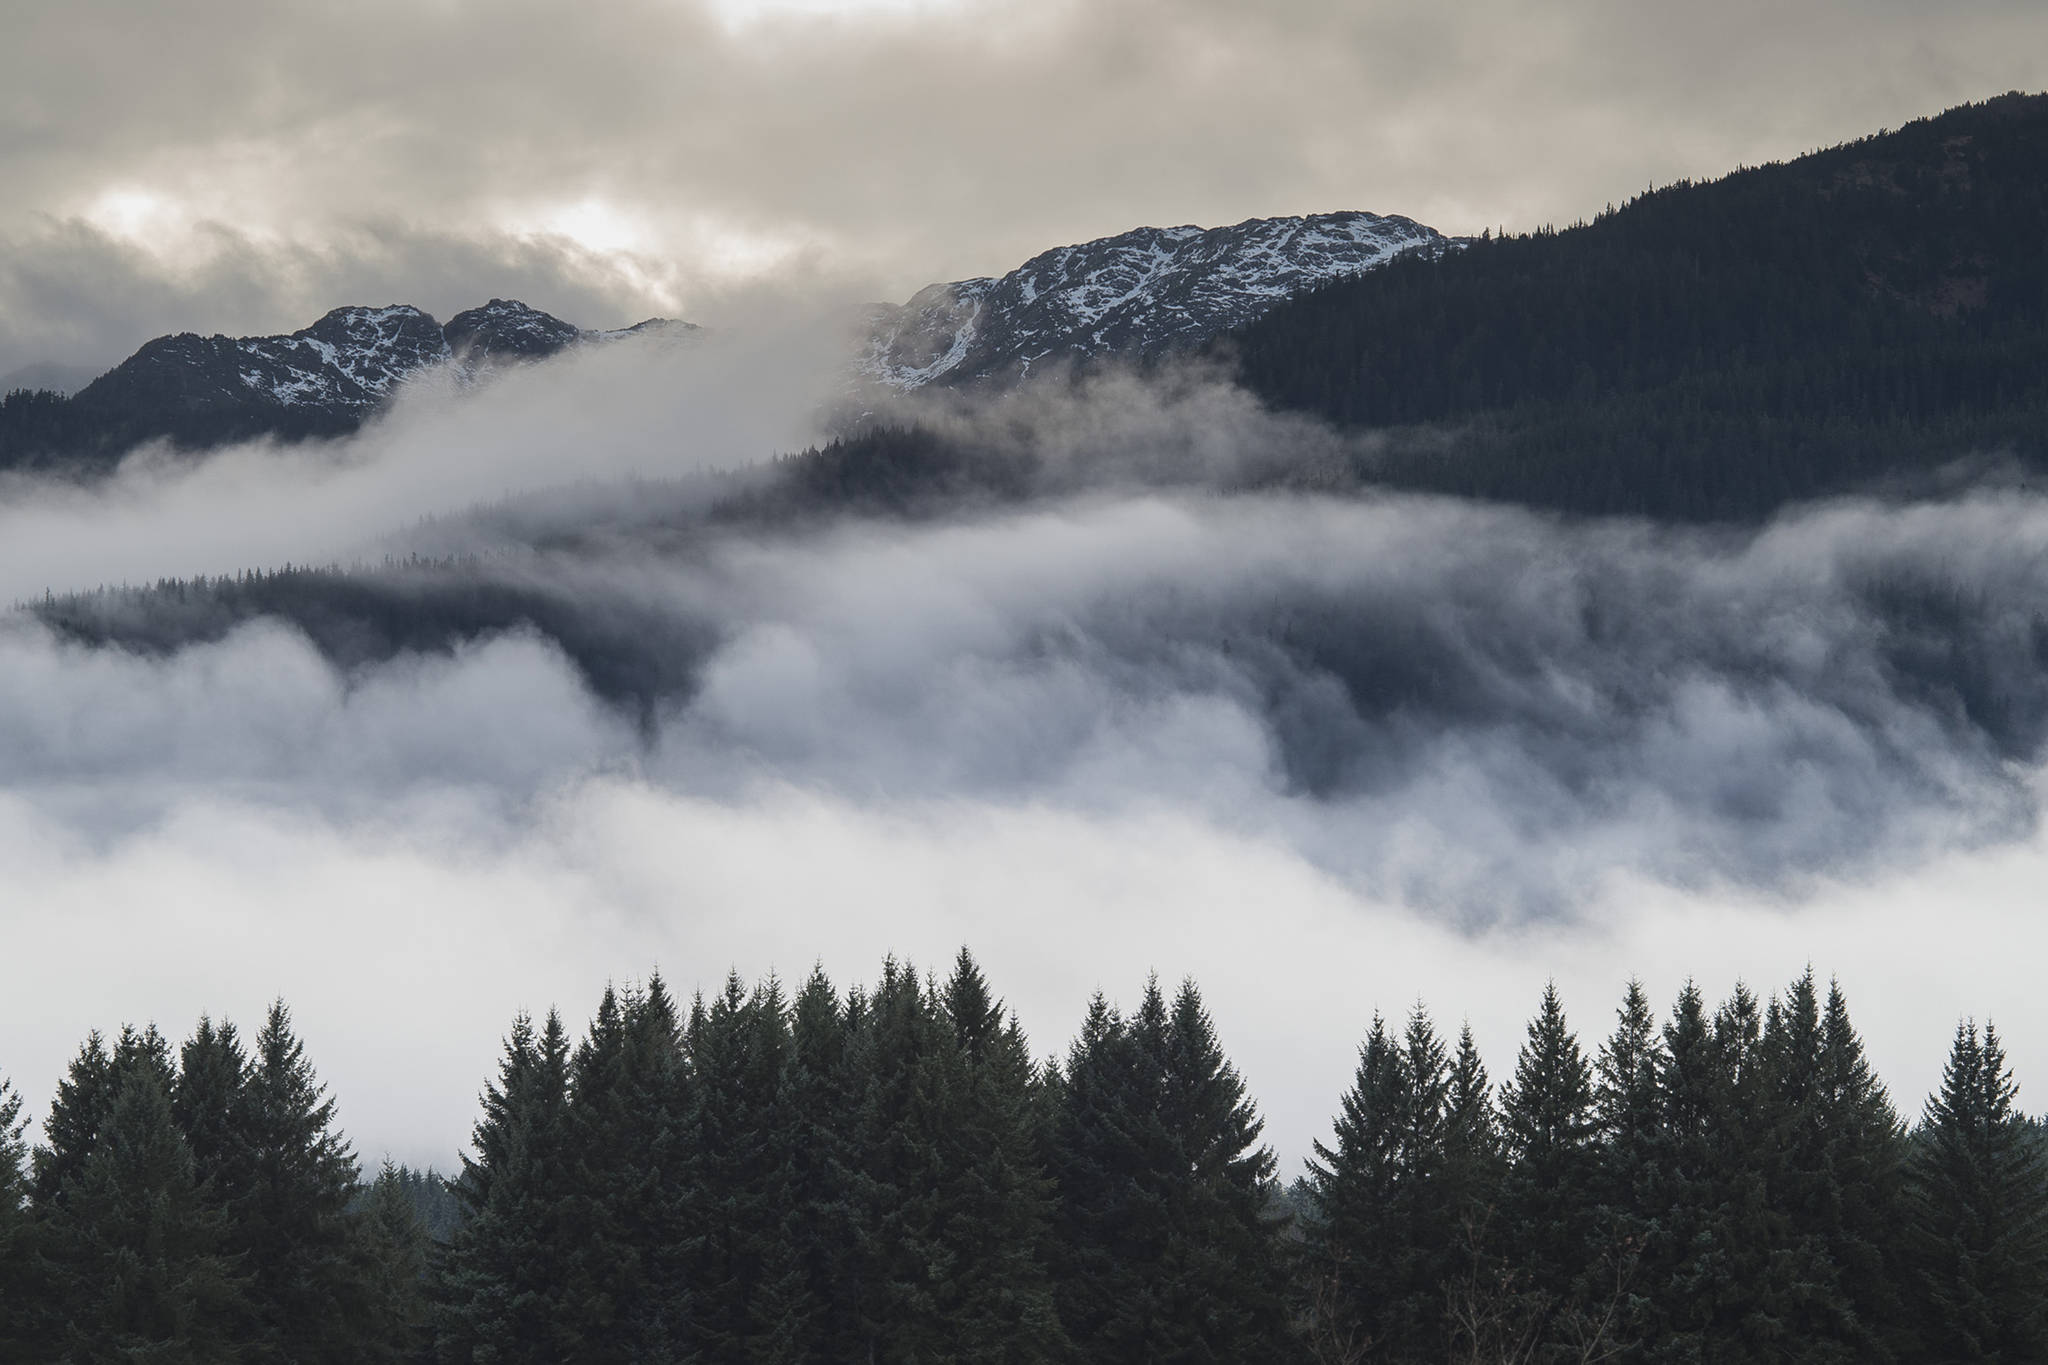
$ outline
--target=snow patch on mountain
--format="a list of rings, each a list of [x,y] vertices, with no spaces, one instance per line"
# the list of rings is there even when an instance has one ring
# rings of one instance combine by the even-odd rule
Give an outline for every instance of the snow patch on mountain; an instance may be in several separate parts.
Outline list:
[[[586,330],[516,300],[492,299],[483,306],[456,314],[444,325],[411,305],[336,308],[310,327],[286,336],[207,339],[192,350],[226,352],[241,385],[257,397],[282,406],[364,412],[386,401],[400,385],[432,366],[452,362],[464,380],[478,379],[502,363],[544,359],[578,344],[650,339],[681,340],[699,331],[693,324],[655,317],[623,329]]]
[[[1193,346],[1243,324],[1291,295],[1414,252],[1441,253],[1459,243],[1405,217],[1347,212],[1254,220],[1223,228],[1148,228],[1043,253],[1009,274],[927,286],[902,306],[879,309],[857,367],[868,377],[901,390],[1021,376],[1046,363],[1080,360],[1112,352],[1142,359]]]
[[[256,394],[284,407],[308,405],[362,411],[383,402],[401,382],[425,367],[450,358],[450,348],[438,323],[423,311],[405,304],[379,308],[347,307],[332,310],[310,327],[286,336],[221,339],[236,351],[236,370],[241,383]]]

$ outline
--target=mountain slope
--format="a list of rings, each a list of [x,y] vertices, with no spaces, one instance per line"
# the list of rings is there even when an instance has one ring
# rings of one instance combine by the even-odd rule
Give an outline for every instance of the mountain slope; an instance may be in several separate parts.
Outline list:
[[[1375,268],[1405,254],[1441,255],[1450,240],[1406,218],[1347,212],[1290,218],[1255,219],[1224,228],[1147,228],[1043,253],[1001,278],[981,278],[929,286],[900,307],[885,309],[877,318],[860,368],[870,377],[899,390],[1013,379],[1045,366],[1113,354],[1142,361],[1205,342],[1305,289]]]
[[[1792,499],[1929,472],[1958,459],[1991,455],[2041,462],[2048,448],[2048,97],[2012,95],[1792,161],[1656,191],[1570,230],[1483,241],[1460,253],[1414,259],[1283,302],[1230,340],[1245,383],[1273,406],[1316,413],[1347,427],[1388,429],[1388,450],[1360,475],[1363,479],[1589,511],[1699,518],[1758,516]]]
[[[48,393],[12,393],[0,402],[0,467],[63,464],[105,466],[142,441],[161,438],[189,448],[266,436],[289,439],[346,434],[354,430],[405,383],[436,365],[451,364],[461,378],[476,378],[502,364],[546,358],[574,345],[692,327],[655,318],[630,329],[589,332],[515,300],[494,299],[442,323],[410,305],[336,308],[310,326],[288,335],[234,338],[187,333],[157,338],[67,400]]]

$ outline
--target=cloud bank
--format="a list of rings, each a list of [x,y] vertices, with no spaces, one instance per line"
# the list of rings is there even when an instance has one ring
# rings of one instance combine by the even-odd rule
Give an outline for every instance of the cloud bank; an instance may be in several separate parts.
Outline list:
[[[34,964],[0,1000],[0,1063],[40,1105],[84,1030],[147,1017],[180,1031],[203,1009],[250,1019],[272,993],[287,994],[364,1150],[447,1164],[513,1009],[587,1010],[606,979],[660,967],[682,987],[822,961],[845,983],[871,974],[885,951],[932,964],[971,944],[1046,1051],[1061,1045],[1094,988],[1128,996],[1151,970],[1199,978],[1290,1159],[1323,1128],[1370,1014],[1427,997],[1448,1024],[1467,1011],[1499,1071],[1545,978],[1556,976],[1590,1045],[1630,972],[1665,997],[1691,972],[1712,992],[1838,970],[1907,1109],[1930,1084],[1956,1014],[1996,1013],[2022,1070],[2048,1063],[2048,1025],[2030,978],[2048,701],[2048,498],[2002,489],[1919,503],[1835,502],[1742,533],[1575,521],[1437,499],[1243,490],[1357,450],[1198,376],[1049,391],[926,414],[1033,470],[1028,488],[892,516],[717,516],[719,471],[800,442],[837,380],[838,341],[801,315],[686,347],[589,350],[462,393],[422,386],[354,440],[175,461],[146,451],[94,488],[19,481],[0,491],[0,590],[20,599],[104,582],[366,556],[353,583],[379,612],[423,621],[477,591],[552,605],[529,622],[366,646],[345,611],[189,623],[175,595],[116,596],[107,610],[171,624],[144,649],[91,645],[18,612],[0,625],[0,836],[9,960]],[[460,548],[453,565],[381,564],[381,549]]]

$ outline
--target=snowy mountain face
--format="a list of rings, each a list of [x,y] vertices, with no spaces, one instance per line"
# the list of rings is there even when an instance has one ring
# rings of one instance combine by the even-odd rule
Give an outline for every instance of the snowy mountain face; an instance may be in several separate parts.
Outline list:
[[[455,314],[441,331],[452,353],[478,358],[512,358],[537,359],[551,356],[582,339],[585,331],[568,322],[514,300],[491,299],[486,305]]]
[[[155,353],[217,376],[230,366],[242,389],[282,406],[308,406],[364,411],[384,401],[403,380],[424,368],[448,359],[452,351],[441,326],[419,309],[400,305],[381,308],[346,307],[331,311],[310,327],[287,336],[244,338],[177,336],[149,342],[129,364]]]
[[[907,392],[931,385],[998,383],[1111,354],[1141,362],[1201,345],[1314,286],[1370,270],[1408,253],[1440,254],[1461,244],[1404,217],[1348,212],[1290,218],[1256,219],[1225,228],[1148,228],[1043,253],[1006,276],[932,285],[901,306],[879,310],[854,368],[863,379]],[[684,341],[698,329],[662,318],[615,330],[586,330],[515,300],[494,299],[441,323],[415,306],[342,307],[290,335],[234,338],[187,333],[157,338],[51,411],[22,409],[14,422],[0,421],[0,467],[66,464],[106,467],[141,442],[160,438],[189,449],[262,437],[290,440],[351,433],[414,377],[442,366],[462,384],[575,347],[629,340]]]
[[[1370,270],[1409,252],[1441,253],[1457,243],[1404,217],[1348,212],[1289,218],[1255,219],[1226,228],[1149,228],[1041,254],[1008,275],[927,286],[903,306],[885,309],[877,318],[859,368],[869,377],[901,390],[1023,377],[1034,369],[1113,353],[1141,360],[1197,345],[1246,322],[1288,297],[1338,278]]]
[[[477,380],[503,364],[542,359],[574,346],[650,336],[679,338],[697,330],[690,324],[655,318],[626,329],[590,332],[515,300],[496,299],[442,323],[412,305],[336,308],[309,327],[288,335],[234,338],[187,333],[157,338],[79,392],[74,401],[91,444],[110,449],[150,436],[166,436],[185,444],[203,444],[269,433],[290,438],[350,432],[408,381],[431,367],[448,364],[462,380]]]

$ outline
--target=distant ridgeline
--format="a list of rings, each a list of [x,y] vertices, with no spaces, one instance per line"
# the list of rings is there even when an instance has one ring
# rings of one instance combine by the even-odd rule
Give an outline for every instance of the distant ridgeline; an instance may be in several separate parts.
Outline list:
[[[2048,96],[2013,94],[1789,162],[1657,190],[1572,229],[1479,241],[1463,252],[1411,256],[1280,304],[1230,340],[1245,383],[1268,402],[1356,428],[1392,429],[1389,451],[1355,472],[1362,480],[1581,511],[1695,519],[1755,517],[1794,499],[1934,473],[1951,461],[2004,456],[2036,469],[2048,458]]]
[[[1506,1082],[1493,1084],[1468,1029],[1449,1039],[1419,1004],[1400,1022],[1373,1017],[1332,1129],[1302,1178],[1283,1185],[1257,1111],[1194,984],[1148,986],[1128,1011],[1096,995],[1065,1053],[1044,1062],[964,950],[943,979],[888,961],[876,983],[841,991],[819,969],[791,993],[774,980],[681,1001],[659,980],[605,992],[579,1039],[556,1013],[514,1019],[454,1182],[388,1166],[368,1184],[281,1002],[246,1044],[233,1026],[204,1019],[179,1046],[152,1027],[86,1039],[27,1143],[23,1098],[0,1080],[0,1360],[31,1362],[703,1362],[707,1365],[944,1361],[1023,1365],[1591,1362],[2036,1362],[2048,1358],[2048,1143],[2015,1103],[2016,1085],[1992,1025],[1957,1027],[1940,1087],[1909,1129],[1869,1066],[1843,994],[1806,973],[1766,1001],[1741,986],[1716,1009],[1689,984],[1663,1018],[1631,983],[1603,1040],[1582,1046],[1554,989],[1544,991]]]
[[[444,325],[412,306],[337,308],[306,329],[284,336],[234,338],[186,333],[158,338],[69,398],[51,391],[20,390],[0,397],[0,468],[105,468],[142,441],[161,439],[186,449],[267,436],[287,440],[344,435],[355,430],[405,382],[436,364],[451,363],[467,377],[508,361],[543,358],[577,344],[647,334],[693,331],[692,325],[655,318],[618,331],[587,331],[516,301],[496,299],[456,315]]]
[[[2024,471],[2048,467],[2048,97],[2013,94],[1792,161],[1658,190],[1567,230],[1456,241],[1406,219],[1354,213],[1250,221],[1227,229],[1147,229],[1045,253],[1005,277],[936,285],[880,314],[855,370],[884,389],[1001,389],[1200,354],[1231,365],[1264,403],[1374,435],[1341,463],[1268,451],[1225,476],[1233,487],[1412,488],[1568,510],[1689,520],[1754,519],[1799,499],[1852,490],[1926,491],[1997,465]],[[158,437],[189,448],[265,434],[287,439],[351,432],[408,377],[440,361],[467,368],[627,333],[589,333],[516,303],[497,301],[440,325],[414,308],[340,309],[289,338],[161,337],[72,397],[24,391],[0,399],[0,467],[103,469],[137,442]],[[860,502],[881,482],[891,504],[921,510],[958,498],[1059,492],[963,437],[858,430],[829,473]],[[1097,478],[1128,479],[1119,450],[1102,450]],[[941,483],[915,485],[916,468],[937,471]],[[1063,475],[1086,482],[1086,458]]]

